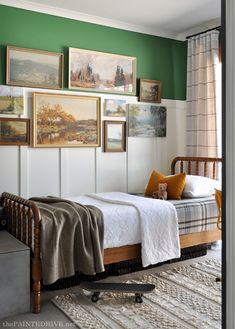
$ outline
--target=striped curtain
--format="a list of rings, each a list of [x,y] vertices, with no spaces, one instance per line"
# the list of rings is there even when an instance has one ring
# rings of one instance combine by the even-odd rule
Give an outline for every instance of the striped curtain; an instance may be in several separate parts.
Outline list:
[[[217,123],[217,108],[218,103],[216,99],[217,95],[216,90],[216,86],[218,78],[219,50],[219,32],[214,30],[194,37],[189,38],[188,43],[187,72],[187,108],[186,131],[186,151],[188,156],[207,157],[218,157]]]

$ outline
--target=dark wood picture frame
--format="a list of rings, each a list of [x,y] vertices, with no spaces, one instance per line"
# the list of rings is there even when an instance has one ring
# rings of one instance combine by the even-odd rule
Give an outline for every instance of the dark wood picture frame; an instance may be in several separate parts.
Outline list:
[[[162,83],[160,80],[156,80],[140,79],[140,96],[139,98],[140,102],[157,103],[161,103],[161,99]]]
[[[126,122],[124,121],[104,121],[104,152],[125,152],[126,150]],[[111,132],[110,130],[111,126],[113,126],[113,131]],[[119,140],[119,136],[121,132],[121,137]],[[114,134],[111,137],[110,134],[110,133]],[[120,130],[118,132],[118,125]],[[116,131],[114,130],[116,125]]]
[[[29,145],[30,141],[30,119],[10,118],[0,118],[0,145]],[[2,131],[2,122],[25,123],[24,132],[22,133],[23,137],[23,138],[18,135],[17,134],[16,128],[11,128],[10,124],[7,128],[5,127],[4,129],[8,129],[7,133],[6,131],[6,136],[3,136]],[[23,129],[18,126],[18,130],[20,128],[21,130]]]

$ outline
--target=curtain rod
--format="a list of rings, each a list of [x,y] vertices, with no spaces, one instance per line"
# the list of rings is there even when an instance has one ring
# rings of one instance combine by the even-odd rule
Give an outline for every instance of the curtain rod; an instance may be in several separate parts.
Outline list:
[[[186,39],[188,39],[195,36],[208,32],[217,29],[215,30],[221,29],[221,26],[216,26],[218,27],[211,28],[205,31],[200,32],[186,37]]]

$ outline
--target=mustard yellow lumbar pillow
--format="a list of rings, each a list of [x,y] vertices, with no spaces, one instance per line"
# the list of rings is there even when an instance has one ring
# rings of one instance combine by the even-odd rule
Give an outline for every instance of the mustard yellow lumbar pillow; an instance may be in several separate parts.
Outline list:
[[[158,189],[158,185],[162,179],[164,179],[166,176],[154,170],[151,174],[151,175],[148,182],[144,195],[147,196],[152,197],[153,192],[157,191]]]
[[[158,189],[158,184],[161,183],[167,183],[167,198],[170,199],[181,199],[181,196],[185,185],[186,179],[186,173],[181,173],[176,175],[166,176],[163,174],[156,171],[153,171],[151,175],[144,194],[146,196],[152,197],[153,192],[157,191]]]

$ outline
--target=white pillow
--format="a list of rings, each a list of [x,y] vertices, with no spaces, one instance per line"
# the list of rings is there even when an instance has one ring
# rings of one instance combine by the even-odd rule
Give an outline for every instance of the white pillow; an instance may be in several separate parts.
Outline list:
[[[182,195],[183,197],[188,198],[205,197],[210,196],[215,193],[215,189],[221,189],[221,182],[207,177],[192,175],[187,175],[186,177],[186,181],[184,189]]]

